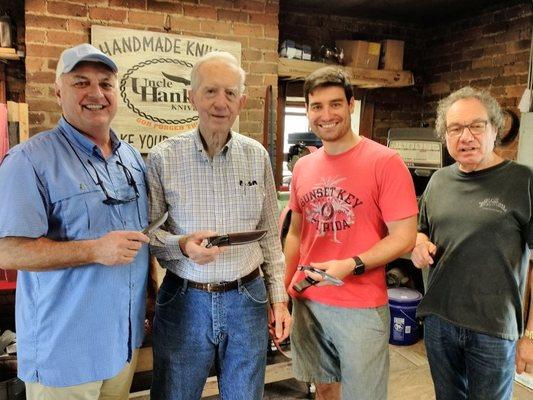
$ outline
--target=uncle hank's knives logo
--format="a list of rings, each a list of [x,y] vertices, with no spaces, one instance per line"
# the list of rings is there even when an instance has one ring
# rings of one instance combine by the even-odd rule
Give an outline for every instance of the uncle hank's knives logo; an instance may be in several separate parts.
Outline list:
[[[126,71],[120,82],[120,95],[125,105],[136,114],[156,125],[160,124],[160,130],[165,124],[169,130],[180,129],[178,125],[189,124],[198,119],[195,111],[189,102],[187,90],[190,83],[189,77],[192,64],[183,60],[172,58],[152,58],[134,65]],[[180,118],[176,118],[176,111],[179,111]]]

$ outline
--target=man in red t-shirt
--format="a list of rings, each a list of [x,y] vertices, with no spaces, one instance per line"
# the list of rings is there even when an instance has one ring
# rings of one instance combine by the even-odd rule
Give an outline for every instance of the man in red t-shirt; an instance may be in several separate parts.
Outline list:
[[[285,284],[293,300],[293,366],[295,375],[299,380],[316,383],[317,399],[343,399],[373,400],[386,399],[388,374],[388,344],[390,319],[385,279],[385,264],[411,250],[415,243],[417,206],[414,188],[409,172],[398,154],[384,146],[355,134],[351,128],[351,114],[354,108],[353,89],[345,73],[333,67],[326,67],[312,73],[303,85],[309,123],[314,133],[323,140],[323,148],[302,158],[296,163],[293,173],[289,206],[292,211],[291,223],[284,246],[287,268]],[[309,265],[323,270],[344,282],[343,286],[331,286],[317,273],[297,271],[298,265]],[[305,289],[299,292],[292,288],[297,284]],[[302,282],[307,274],[308,282]]]

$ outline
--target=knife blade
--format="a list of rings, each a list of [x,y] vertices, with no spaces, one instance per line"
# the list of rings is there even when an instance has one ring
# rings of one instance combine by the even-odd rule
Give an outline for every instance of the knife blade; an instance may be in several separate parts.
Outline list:
[[[163,214],[159,218],[155,220],[145,228],[142,231],[143,234],[147,235],[151,234],[154,230],[158,228],[167,220],[168,216],[168,211]]]
[[[263,238],[266,234],[268,230],[254,230],[256,231],[239,232],[216,236],[207,238],[206,248],[209,248],[213,246],[220,246],[218,247],[226,246],[239,245],[251,243],[259,240]]]

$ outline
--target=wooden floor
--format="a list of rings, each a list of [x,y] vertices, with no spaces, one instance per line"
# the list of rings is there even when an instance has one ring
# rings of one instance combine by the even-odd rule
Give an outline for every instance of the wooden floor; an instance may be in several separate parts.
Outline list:
[[[422,340],[416,344],[411,346],[396,346],[390,345],[390,372],[388,389],[388,400],[434,400],[435,396],[424,346]],[[266,386],[265,395],[264,400],[292,400],[309,398],[307,395],[307,386],[293,379],[282,382],[272,383]],[[533,390],[530,389],[518,383],[515,383],[513,400],[533,400]],[[217,397],[212,397],[208,400],[213,400]]]
[[[435,400],[435,396],[423,342],[420,341],[413,346],[396,346],[390,345],[390,368],[388,400]],[[294,379],[288,379],[283,381],[266,384],[264,400],[297,400],[310,398],[307,385]],[[515,382],[513,400],[533,400],[533,390]],[[140,400],[149,400],[148,391],[129,398]],[[208,400],[215,400],[219,396],[211,396],[202,398]]]

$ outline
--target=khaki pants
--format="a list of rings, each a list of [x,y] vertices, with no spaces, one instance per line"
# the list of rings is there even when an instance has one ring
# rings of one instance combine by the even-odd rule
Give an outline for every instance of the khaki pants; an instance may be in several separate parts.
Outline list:
[[[129,392],[138,357],[139,350],[135,349],[132,355],[132,359],[115,377],[105,380],[96,381],[78,385],[65,387],[55,387],[45,386],[38,383],[26,383],[26,400],[126,400],[129,396]]]

